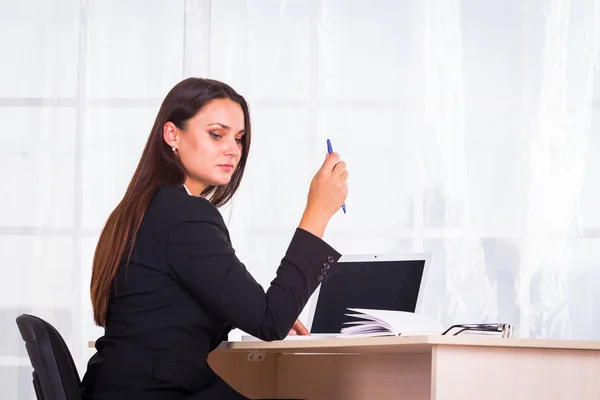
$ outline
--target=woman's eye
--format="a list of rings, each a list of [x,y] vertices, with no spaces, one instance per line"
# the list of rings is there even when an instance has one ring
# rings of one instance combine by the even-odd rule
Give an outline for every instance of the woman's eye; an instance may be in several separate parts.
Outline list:
[[[214,139],[220,139],[222,136],[214,132],[209,132],[210,136]]]
[[[242,138],[237,138],[235,139],[237,143],[241,144],[242,142]]]

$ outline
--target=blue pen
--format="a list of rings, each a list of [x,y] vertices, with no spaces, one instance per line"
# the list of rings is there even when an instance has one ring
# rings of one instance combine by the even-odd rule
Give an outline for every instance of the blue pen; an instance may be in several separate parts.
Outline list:
[[[332,154],[333,151],[331,143],[329,139],[327,139],[327,143],[328,153],[331,154]],[[344,214],[346,214],[346,210],[345,201],[342,205],[342,207]]]

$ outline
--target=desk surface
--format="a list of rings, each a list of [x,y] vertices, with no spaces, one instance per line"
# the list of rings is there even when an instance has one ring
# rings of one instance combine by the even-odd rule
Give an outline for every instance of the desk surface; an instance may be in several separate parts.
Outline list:
[[[438,345],[480,347],[515,348],[528,348],[600,351],[600,342],[592,341],[557,340],[505,338],[472,335],[452,336],[432,335],[428,336],[383,337],[357,338],[297,339],[267,342],[259,341],[240,341],[224,342],[214,351],[258,351],[268,353],[303,353],[307,354],[326,353],[344,353],[348,354],[365,353],[418,353],[431,352],[432,348]],[[88,343],[90,348],[94,348],[94,341]]]
[[[268,342],[254,341],[223,342],[216,351],[257,351],[273,353],[412,353],[431,352],[431,349],[437,345],[484,347],[524,348],[538,348],[576,350],[591,350],[600,351],[600,342],[564,340],[554,340],[507,338],[471,335],[455,336],[432,335],[432,336],[379,337],[363,338],[337,338],[290,340]]]

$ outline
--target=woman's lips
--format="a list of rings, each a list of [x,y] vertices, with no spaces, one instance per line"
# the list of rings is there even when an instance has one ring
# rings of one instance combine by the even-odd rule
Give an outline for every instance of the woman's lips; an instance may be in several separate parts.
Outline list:
[[[218,165],[219,167],[228,171],[231,171],[233,169],[233,165],[231,164],[222,164]]]

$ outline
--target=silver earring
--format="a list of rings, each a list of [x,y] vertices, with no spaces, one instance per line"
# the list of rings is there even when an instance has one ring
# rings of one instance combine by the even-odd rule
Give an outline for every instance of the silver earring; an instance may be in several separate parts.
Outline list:
[[[176,150],[176,148],[174,147],[172,147],[172,151],[175,152]]]

